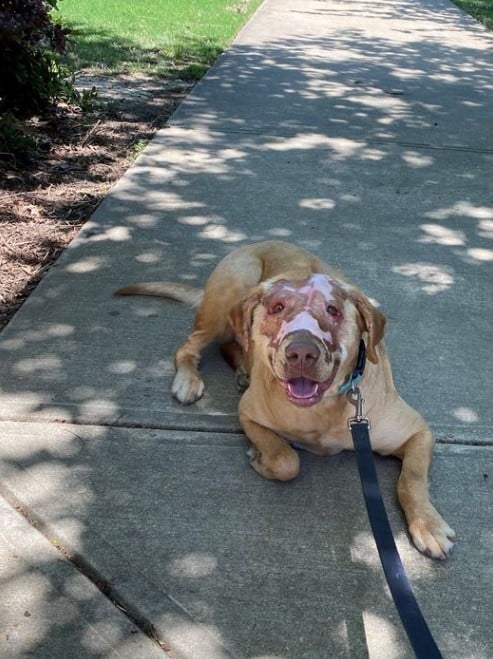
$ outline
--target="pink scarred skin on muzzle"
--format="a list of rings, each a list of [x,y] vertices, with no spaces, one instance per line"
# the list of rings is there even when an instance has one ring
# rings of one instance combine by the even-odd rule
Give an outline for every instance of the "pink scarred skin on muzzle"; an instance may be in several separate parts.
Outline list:
[[[268,338],[272,356],[271,361],[274,372],[290,401],[301,406],[309,406],[318,402],[326,390],[331,386],[341,360],[340,345],[338,338],[339,330],[344,319],[344,306],[348,296],[340,283],[323,274],[313,274],[308,279],[298,282],[289,282],[281,280],[273,284],[263,301],[266,311],[260,329],[261,334]],[[304,346],[304,352],[310,353],[306,346],[314,345],[310,359],[301,359],[290,362],[286,357],[286,351],[292,346]]]

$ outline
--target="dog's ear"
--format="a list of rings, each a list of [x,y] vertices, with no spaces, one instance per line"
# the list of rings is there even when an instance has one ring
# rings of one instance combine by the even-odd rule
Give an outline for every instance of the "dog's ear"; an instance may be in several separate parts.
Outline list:
[[[360,292],[354,292],[350,293],[350,298],[353,302],[358,310],[363,321],[364,327],[368,334],[367,356],[370,361],[374,363],[378,363],[378,357],[376,351],[376,347],[383,338],[386,324],[386,317],[371,303],[367,297]]]
[[[255,309],[260,302],[264,294],[263,289],[257,288],[246,298],[232,307],[228,315],[228,320],[238,342],[245,353],[249,351],[251,328],[253,321],[253,314]]]

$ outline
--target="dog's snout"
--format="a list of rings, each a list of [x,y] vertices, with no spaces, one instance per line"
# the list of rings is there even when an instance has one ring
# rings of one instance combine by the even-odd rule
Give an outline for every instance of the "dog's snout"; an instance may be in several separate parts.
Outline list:
[[[303,341],[295,341],[286,346],[285,353],[286,359],[290,365],[297,365],[305,367],[312,366],[318,359],[320,355],[320,350],[314,343],[310,343]]]

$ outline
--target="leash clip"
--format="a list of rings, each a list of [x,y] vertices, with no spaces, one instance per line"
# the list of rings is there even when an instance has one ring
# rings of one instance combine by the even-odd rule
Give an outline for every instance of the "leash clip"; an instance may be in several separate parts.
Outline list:
[[[355,406],[356,410],[355,416],[349,418],[347,423],[350,430],[354,424],[362,424],[366,425],[369,430],[371,426],[370,420],[363,415],[363,406],[364,400],[361,393],[360,389],[354,384],[351,388],[347,393],[347,397],[350,403]]]

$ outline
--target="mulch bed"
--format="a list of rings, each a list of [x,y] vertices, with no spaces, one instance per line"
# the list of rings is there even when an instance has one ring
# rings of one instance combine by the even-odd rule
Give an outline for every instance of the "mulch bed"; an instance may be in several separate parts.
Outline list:
[[[60,104],[48,116],[31,118],[25,125],[38,141],[40,151],[26,164],[19,165],[10,154],[0,154],[0,329],[5,326],[59,255],[89,218],[115,181],[119,179],[130,165],[136,153],[163,125],[193,85],[179,80],[169,81],[129,74],[107,77],[85,73],[78,78],[78,86],[91,89],[94,84],[97,93],[94,112],[83,112],[77,107]]]

